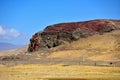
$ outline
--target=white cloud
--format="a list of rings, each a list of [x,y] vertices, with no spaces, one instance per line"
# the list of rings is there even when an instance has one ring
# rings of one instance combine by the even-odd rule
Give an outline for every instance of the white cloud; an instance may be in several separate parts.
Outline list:
[[[0,35],[4,35],[5,33],[5,32],[2,27],[1,25],[0,28]]]
[[[1,26],[0,27],[0,39],[12,39],[16,38],[20,36],[20,32],[13,28],[9,28]]]

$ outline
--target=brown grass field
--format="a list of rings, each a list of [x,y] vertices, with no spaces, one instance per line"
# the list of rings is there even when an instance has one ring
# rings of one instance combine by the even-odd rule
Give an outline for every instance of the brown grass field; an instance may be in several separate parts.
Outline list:
[[[78,66],[74,65],[70,66],[63,66],[62,64],[54,65],[45,65],[33,64],[29,64],[27,65],[19,65],[11,67],[6,67],[1,65],[0,68],[0,80],[120,80],[120,67],[105,67],[89,66]]]

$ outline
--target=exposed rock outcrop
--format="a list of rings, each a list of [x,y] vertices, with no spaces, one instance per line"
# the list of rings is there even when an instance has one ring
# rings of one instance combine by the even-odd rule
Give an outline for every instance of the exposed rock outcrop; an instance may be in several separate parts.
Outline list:
[[[69,43],[70,43],[75,40],[77,40],[81,38],[83,38],[96,34],[102,34],[106,32],[109,32],[115,30],[119,30],[120,28],[120,20],[90,20],[92,21],[76,22],[66,23],[62,23],[56,24],[49,26],[46,27],[43,32],[38,32],[34,34],[30,40],[30,42],[28,50],[30,52],[37,51],[44,48],[50,48],[58,46],[62,44]]]

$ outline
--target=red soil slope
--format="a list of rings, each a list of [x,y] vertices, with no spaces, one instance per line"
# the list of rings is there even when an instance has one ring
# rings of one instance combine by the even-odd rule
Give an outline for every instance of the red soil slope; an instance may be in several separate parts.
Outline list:
[[[90,21],[78,22],[64,23],[57,24],[49,26],[44,30],[47,31],[51,31],[56,32],[54,31],[61,32],[67,32],[65,31],[71,32],[79,28],[80,30],[94,32],[99,31],[104,27],[112,26],[116,26],[117,29],[119,24],[119,29],[120,27],[120,20],[92,20]]]

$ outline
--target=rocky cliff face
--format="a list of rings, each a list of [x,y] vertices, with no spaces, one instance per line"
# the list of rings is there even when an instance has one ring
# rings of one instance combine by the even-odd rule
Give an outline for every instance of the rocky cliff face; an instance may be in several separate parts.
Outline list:
[[[43,49],[55,47],[61,45],[61,44],[70,43],[73,41],[77,40],[81,38],[85,38],[92,35],[97,34],[102,34],[106,32],[109,32],[115,30],[119,30],[120,28],[120,20],[90,20],[92,21],[76,22],[66,23],[62,23],[51,25],[46,27],[43,32],[38,32],[34,34],[30,40],[30,42],[28,50],[30,52],[37,51],[41,49]]]

